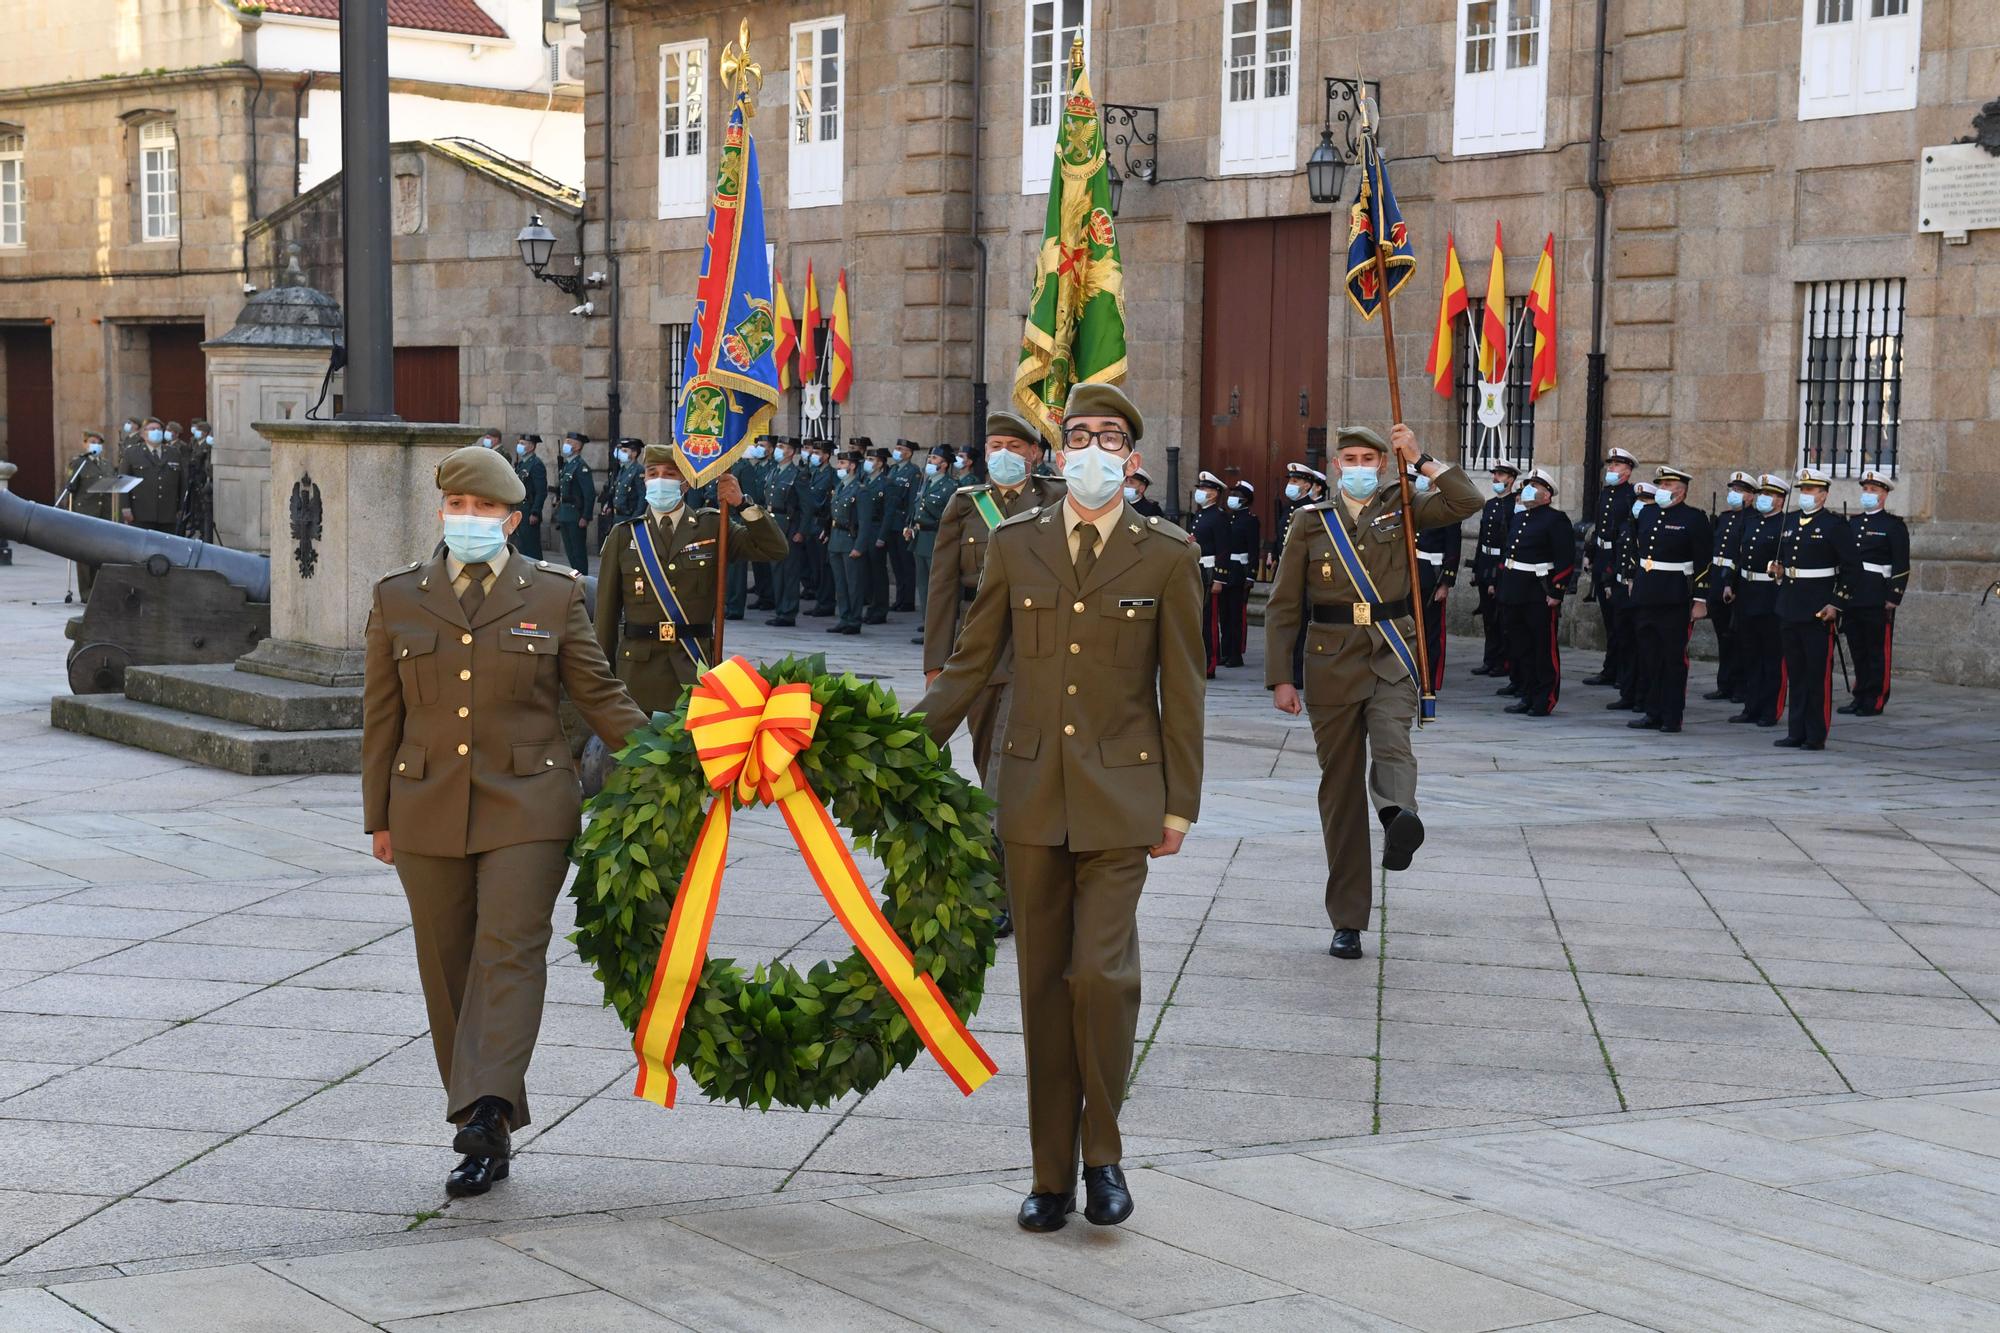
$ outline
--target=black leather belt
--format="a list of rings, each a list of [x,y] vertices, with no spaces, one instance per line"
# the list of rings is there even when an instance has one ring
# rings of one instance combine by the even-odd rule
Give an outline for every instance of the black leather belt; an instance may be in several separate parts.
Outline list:
[[[1346,603],[1312,606],[1311,619],[1314,624],[1368,625],[1413,614],[1411,598],[1406,597],[1387,603]]]

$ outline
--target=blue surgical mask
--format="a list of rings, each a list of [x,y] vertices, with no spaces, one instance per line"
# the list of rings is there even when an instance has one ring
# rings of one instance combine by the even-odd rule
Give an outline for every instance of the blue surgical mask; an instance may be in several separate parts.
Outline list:
[[[926,462],[925,469],[926,475],[934,477],[939,473],[940,469],[939,465],[936,461]]]
[[[96,441],[92,441],[86,444],[86,451],[92,455],[101,455],[103,448],[101,442]]]
[[[150,429],[145,432],[145,437],[148,443],[157,445],[163,442],[164,438],[164,432],[158,428]]]
[[[822,456],[816,453],[806,455],[805,460],[809,466],[817,468],[823,465],[824,460]]]
[[[1495,480],[1491,482],[1491,490],[1496,495],[1505,495],[1509,486],[1505,481]]]
[[[1742,492],[1732,489],[1726,493],[1725,502],[1730,509],[1741,509],[1744,503],[1744,496]]]
[[[1619,473],[1616,469],[1607,469],[1604,474],[1603,479],[1604,484],[1608,486],[1615,486],[1619,484],[1621,480]]]
[[[1633,502],[1631,509],[1632,517],[1637,518],[1643,510],[1646,502],[1642,499],[1638,499]]]
[[[872,475],[877,469],[877,459],[870,457],[863,460],[862,465],[862,470],[864,474]]]
[[[575,449],[573,444],[566,443],[561,446],[561,452],[564,457],[570,457],[574,455]]]
[[[1341,471],[1338,480],[1339,487],[1348,495],[1358,500],[1366,500],[1374,495],[1379,486],[1379,476],[1374,470],[1349,468]]]
[[[1026,461],[1019,455],[1009,450],[999,449],[989,453],[987,461],[987,473],[992,482],[1003,487],[1011,488],[1024,482],[1028,471]]]
[[[506,545],[505,520],[499,517],[471,514],[445,514],[442,519],[444,540],[450,553],[463,564],[491,561]]]
[[[515,451],[518,457],[525,457],[529,451],[529,445],[525,442],[517,442],[515,446]]]
[[[1661,508],[1671,507],[1676,501],[1677,497],[1669,490],[1663,488],[1656,491],[1653,498],[1656,505]]]
[[[1757,511],[1762,514],[1768,514],[1774,511],[1776,507],[1776,497],[1769,494],[1760,494],[1754,497],[1754,505]]]
[[[671,478],[648,478],[645,483],[646,498],[650,507],[661,512],[668,512],[680,505],[683,497],[683,485],[681,481]]]
[[[1126,459],[1097,447],[1065,450],[1062,473],[1070,497],[1080,508],[1094,510],[1109,504],[1120,495],[1125,471]],[[1237,506],[1239,498],[1231,496],[1232,508]]]
[[[1288,500],[1298,501],[1304,492],[1303,486],[1298,483],[1290,483],[1285,488],[1285,494]]]
[[[1129,503],[1137,503],[1140,498],[1140,493],[1137,487],[1131,486],[1125,486],[1123,490],[1124,499]]]
[[[1520,498],[1524,506],[1533,503],[1541,498],[1540,488],[1532,484],[1522,487],[1520,494]]]
[[[1232,510],[1241,510],[1243,506],[1243,502],[1242,497],[1235,495],[1230,495],[1226,501],[1227,507]]]
[[[1815,492],[1801,492],[1798,498],[1798,502],[1801,512],[1809,514],[1817,511],[1820,507],[1822,500],[1821,496]]]
[[[1882,497],[1872,492],[1862,492],[1859,502],[1862,509],[1872,512],[1880,509]]]
[[[746,449],[746,456],[752,460],[761,461],[766,455],[765,445],[757,444],[751,444]]]
[[[1433,484],[1429,476],[1419,473],[1414,480],[1414,488],[1417,493],[1422,494],[1432,490]]]

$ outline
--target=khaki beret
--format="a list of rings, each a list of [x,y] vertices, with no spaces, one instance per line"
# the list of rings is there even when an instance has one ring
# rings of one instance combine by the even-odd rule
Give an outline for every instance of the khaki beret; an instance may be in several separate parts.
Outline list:
[[[1064,419],[1082,416],[1114,416],[1126,421],[1135,445],[1143,436],[1143,419],[1137,408],[1121,389],[1112,384],[1088,382],[1071,386],[1063,412]]]
[[[1028,419],[1011,411],[995,410],[988,414],[985,432],[987,437],[999,436],[1016,439],[1035,444],[1042,443],[1042,436]]]
[[[677,452],[673,446],[666,444],[648,444],[643,447],[640,457],[642,467],[648,467],[677,460]]]
[[[510,464],[494,451],[474,445],[454,450],[437,467],[435,478],[439,491],[449,494],[464,494],[511,505],[520,503],[525,497],[525,486]]]
[[[1353,446],[1366,446],[1384,454],[1390,453],[1388,442],[1377,432],[1370,427],[1345,425],[1337,427],[1335,449]]]

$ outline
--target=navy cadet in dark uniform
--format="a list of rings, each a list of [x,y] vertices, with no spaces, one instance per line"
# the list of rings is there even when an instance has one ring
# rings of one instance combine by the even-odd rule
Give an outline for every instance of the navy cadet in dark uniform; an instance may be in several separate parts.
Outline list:
[[[1742,662],[1740,656],[1733,600],[1725,595],[1736,569],[1742,534],[1754,513],[1751,506],[1758,481],[1748,472],[1731,472],[1722,512],[1714,518],[1708,617],[1717,638],[1718,654],[1716,688],[1703,694],[1703,698],[1713,701],[1726,699],[1741,703],[1744,697]]]
[[[805,554],[803,541],[806,492],[810,480],[807,468],[798,460],[796,443],[785,437],[773,441],[771,465],[765,479],[766,506],[786,536],[787,555],[772,564],[772,618],[765,623],[774,627],[794,627],[799,609]]]
[[[515,509],[524,516],[512,536],[512,546],[523,556],[537,560],[543,557],[543,513],[549,490],[547,469],[538,452],[542,441],[538,434],[520,434],[513,447],[513,470],[525,487],[525,495]]]
[[[560,459],[556,484],[556,506],[555,519],[569,566],[584,575],[589,572],[589,551],[586,528],[596,504],[596,490],[590,469],[582,455],[589,438],[580,431],[567,432],[560,446]]]
[[[870,554],[877,539],[877,528],[872,517],[875,511],[862,470],[863,454],[858,448],[838,454],[834,464],[836,483],[831,499],[828,553],[835,585],[838,620],[826,632],[850,635],[860,635],[869,587]]]
[[[888,508],[884,517],[887,565],[894,591],[890,609],[896,612],[917,611],[914,547],[914,514],[918,492],[926,476],[916,460],[915,441],[899,438],[889,452],[887,472],[888,490]]]
[[[1146,518],[1165,518],[1164,510],[1157,501],[1150,498],[1148,492],[1152,479],[1143,467],[1136,467],[1125,477],[1125,499],[1137,513]]]
[[[1525,476],[1519,494],[1524,508],[1511,525],[1496,591],[1506,629],[1508,656],[1520,698],[1504,711],[1544,718],[1552,712],[1559,698],[1560,666],[1557,632],[1562,600],[1573,588],[1576,572],[1575,530],[1567,514],[1553,506],[1555,487],[1552,475],[1538,467]]]
[[[1693,622],[1707,616],[1712,538],[1710,522],[1704,510],[1684,503],[1691,474],[1664,464],[1656,469],[1654,503],[1638,513],[1621,572],[1634,639],[1634,650],[1652,664],[1643,716],[1626,723],[1631,728],[1677,733],[1682,729],[1689,662],[1688,649]]]
[[[1645,712],[1651,688],[1651,662],[1638,651],[1624,651],[1621,656],[1616,682],[1619,691],[1616,699],[1605,707],[1609,711]],[[1614,570],[1624,570],[1637,535],[1637,519],[1654,504],[1657,488],[1653,482],[1641,480],[1632,483],[1628,522],[1618,529],[1613,552]],[[1629,641],[1633,636],[1629,600],[1621,582],[1616,607],[1616,628]]]
[[[1227,511],[1226,561],[1220,566],[1226,575],[1221,598],[1220,616],[1222,637],[1219,649],[1221,666],[1243,667],[1247,639],[1249,602],[1261,548],[1261,525],[1255,510],[1255,486],[1247,480],[1236,482],[1224,500]]]
[[[1616,447],[1607,452],[1602,482],[1589,539],[1589,566],[1592,583],[1592,598],[1600,614],[1606,645],[1603,663],[1598,673],[1583,680],[1584,685],[1617,684],[1626,655],[1632,651],[1632,623],[1619,617],[1625,602],[1625,588],[1617,556],[1619,532],[1633,521],[1633,487],[1630,479],[1637,461],[1629,451]]]
[[[1831,719],[1831,674],[1838,620],[1860,572],[1847,519],[1824,508],[1831,477],[1820,469],[1801,468],[1795,478],[1797,508],[1783,519],[1776,557],[1767,568],[1778,580],[1777,609],[1787,682],[1790,692],[1787,735],[1774,742],[1779,747],[1823,751]]]
[[[1462,521],[1421,529],[1416,537],[1419,583],[1419,603],[1424,623],[1423,632],[1430,674],[1429,689],[1432,694],[1442,692],[1444,680],[1446,608],[1450,589],[1454,586],[1461,567],[1463,538]],[[1414,493],[1419,497],[1434,489],[1431,478],[1418,470],[1411,478]]]
[[[1478,520],[1471,574],[1477,597],[1476,611],[1484,629],[1484,648],[1481,664],[1471,671],[1474,676],[1509,677],[1503,618],[1498,607],[1497,588],[1514,507],[1518,469],[1508,463],[1495,463],[1489,481],[1492,497],[1484,503]]]
[[[1884,711],[1890,692],[1895,612],[1906,594],[1910,572],[1909,535],[1904,519],[1886,510],[1887,495],[1893,490],[1893,480],[1885,473],[1872,469],[1862,473],[1861,516],[1851,522],[1859,574],[1852,585],[1843,624],[1853,661],[1853,699],[1837,711],[1857,716],[1874,716]]]
[[[768,500],[765,491],[765,478],[768,468],[769,436],[764,436],[752,441],[728,469],[728,474],[736,478],[747,504],[768,508]],[[726,572],[725,595],[725,618],[732,621],[744,619],[751,577],[750,564],[743,562],[732,562]]]
[[[1218,502],[1226,489],[1217,474],[1203,469],[1198,474],[1192,496],[1194,509],[1189,531],[1199,550],[1199,565],[1205,592],[1204,629],[1206,678],[1213,679],[1219,659],[1220,629],[1220,599],[1227,562],[1228,511]]]
[[[1320,499],[1324,497],[1324,482],[1316,487],[1313,479],[1317,474],[1305,463],[1296,461],[1286,464],[1284,488],[1276,501],[1276,529],[1268,548],[1274,560],[1281,555],[1294,515],[1301,509],[1316,502],[1315,491]]]
[[[1744,692],[1742,709],[1727,720],[1770,728],[1776,726],[1785,704],[1783,653],[1777,615],[1777,580],[1768,567],[1776,560],[1789,485],[1781,475],[1766,474],[1758,478],[1757,489],[1737,539],[1736,563],[1724,595],[1731,607]]]
[[[837,451],[830,441],[815,441],[808,444],[809,465],[813,470],[812,492],[818,552],[815,558],[813,580],[801,594],[809,590],[815,607],[807,614],[815,618],[831,617],[837,613],[837,587],[834,563],[829,549],[832,527],[833,498],[841,480],[835,466]]]
[[[927,613],[930,581],[939,524],[945,508],[960,485],[953,472],[958,450],[947,442],[934,447],[924,465],[924,475],[915,495],[907,534],[914,563],[916,586],[916,609]],[[925,641],[921,626],[910,642],[920,645]]]
[[[873,535],[863,562],[866,572],[864,624],[886,624],[891,606],[889,547],[889,523],[896,510],[896,488],[890,479],[891,451],[864,439],[860,442],[864,447],[861,469],[863,484],[863,523]]]

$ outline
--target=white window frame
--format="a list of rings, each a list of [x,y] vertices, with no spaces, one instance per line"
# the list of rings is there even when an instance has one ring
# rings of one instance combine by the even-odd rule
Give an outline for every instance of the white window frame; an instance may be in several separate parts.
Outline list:
[[[1923,0],[1802,0],[1798,116],[1801,121],[1914,109],[1917,103]]]
[[[1453,50],[1455,96],[1453,110],[1453,153],[1458,156],[1541,150],[1546,144],[1549,63],[1549,16],[1556,0],[1457,0],[1456,40]],[[1491,21],[1477,30],[1471,27],[1474,17]]]
[[[178,137],[174,123],[168,119],[145,122],[139,129],[141,240],[148,243],[177,241],[180,235]]]
[[[13,130],[0,130],[0,248],[24,247],[27,198],[25,171],[25,132]]]
[[[792,86],[786,126],[789,145],[788,182],[790,208],[799,209],[839,205],[843,199],[845,126],[847,100],[845,15],[837,15],[790,25],[786,57]],[[801,86],[799,39],[807,34],[812,37],[812,69],[806,72],[811,87]],[[830,30],[836,36],[831,68],[827,69],[823,35]],[[833,91],[833,110],[825,110],[823,92],[829,85]]]
[[[1069,0],[1024,0],[1023,80],[1021,174],[1023,195],[1043,194],[1049,189],[1051,170],[1068,89],[1069,53],[1074,35],[1081,31],[1087,68],[1092,48],[1091,27],[1091,0],[1076,0],[1080,7],[1080,24],[1072,26],[1062,20]],[[1036,10],[1047,8],[1051,21],[1051,63],[1045,66],[1035,60]],[[1038,73],[1048,72],[1050,85],[1047,93],[1037,93]],[[1035,124],[1038,113],[1047,111],[1046,123]]]
[[[660,45],[659,52],[657,218],[705,217],[709,190],[707,163],[710,134],[708,94],[709,41],[702,39]]]
[[[1295,171],[1298,132],[1298,43],[1304,0],[1223,0],[1222,67],[1219,149],[1219,171],[1224,175]],[[1272,24],[1272,8],[1284,2],[1288,12],[1283,27]],[[1235,32],[1237,19],[1247,8],[1253,27],[1246,33]],[[1272,36],[1283,32],[1286,44],[1273,49]],[[1237,50],[1238,41],[1248,41],[1248,51]]]

